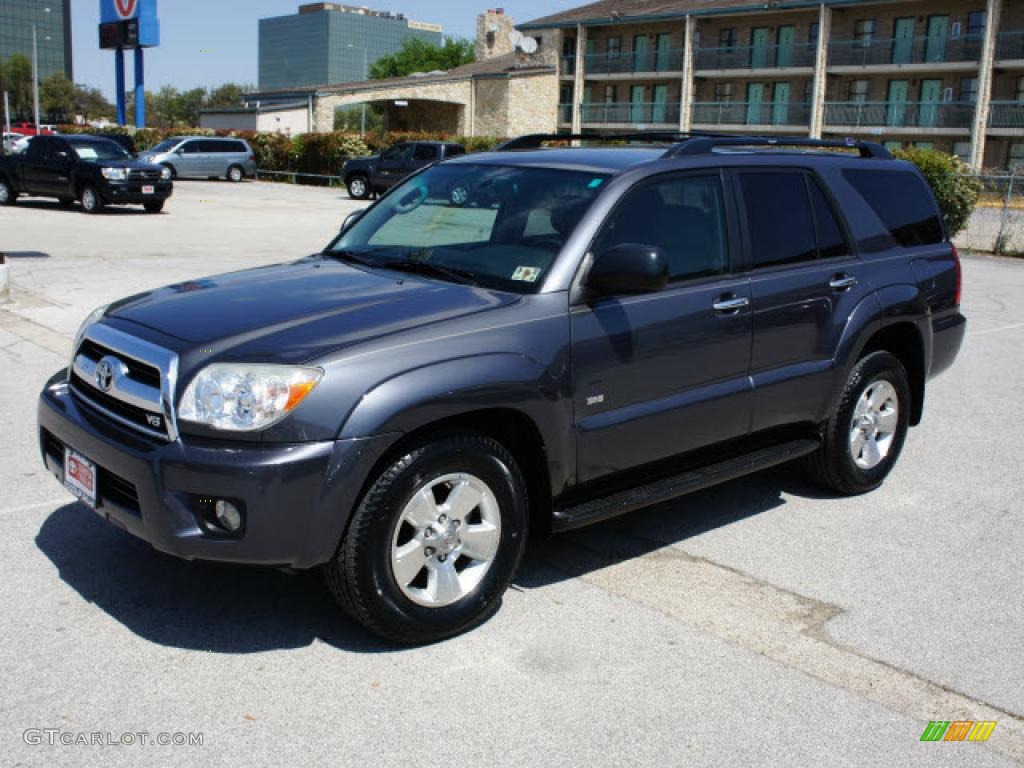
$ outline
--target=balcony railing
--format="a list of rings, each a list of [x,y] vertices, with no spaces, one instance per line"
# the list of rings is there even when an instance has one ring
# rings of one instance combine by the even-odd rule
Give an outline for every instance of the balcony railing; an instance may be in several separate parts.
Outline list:
[[[573,117],[573,104],[569,103],[563,103],[558,106],[559,124],[571,124]]]
[[[973,103],[959,102],[830,102],[826,103],[825,118],[826,125],[850,127],[905,127],[928,128],[967,128],[971,125],[975,107]]]
[[[590,75],[646,73],[654,72],[681,73],[683,51],[676,49],[667,50],[625,51],[614,53],[594,53],[586,55],[586,65],[585,74]]]
[[[880,66],[897,64],[941,63],[977,61],[980,57],[981,45],[981,35],[971,34],[956,38],[942,37],[877,38],[850,40],[834,40],[829,43],[829,66]]]
[[[695,70],[720,70],[798,67],[813,67],[815,60],[815,45],[811,43],[795,43],[756,46],[706,47],[698,48],[695,53]]]
[[[676,102],[652,103],[639,103],[608,102],[584,104],[582,108],[582,120],[584,124],[669,125],[678,125],[680,118],[680,104]]]
[[[804,126],[809,124],[810,112],[810,104],[801,102],[697,102],[693,104],[692,120],[694,124],[719,126],[724,125],[788,125]]]
[[[1024,31],[1006,31],[997,33],[996,48],[996,60],[1019,60],[1024,59]]]
[[[992,101],[990,107],[989,124],[991,128],[1001,128],[1024,129],[1024,103],[1015,101]]]

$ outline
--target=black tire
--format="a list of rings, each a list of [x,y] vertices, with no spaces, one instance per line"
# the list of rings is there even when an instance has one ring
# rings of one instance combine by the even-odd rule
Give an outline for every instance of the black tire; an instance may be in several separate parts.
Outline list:
[[[169,169],[171,173],[171,179],[176,180],[178,175],[174,166],[168,163],[164,163],[162,166]]]
[[[365,174],[359,173],[350,176],[346,181],[346,185],[351,198],[359,200],[367,200],[371,195],[371,191],[368,178]]]
[[[388,465],[374,481],[353,514],[335,559],[323,567],[325,580],[333,596],[346,613],[374,633],[397,643],[416,644],[441,640],[480,624],[495,612],[519,564],[525,547],[528,522],[526,487],[514,457],[499,443],[482,435],[460,434],[437,438],[412,449]],[[467,473],[483,481],[492,492],[500,517],[500,538],[487,570],[475,586],[455,602],[438,607],[419,604],[402,591],[392,568],[392,551],[402,513],[414,495],[434,481],[454,473]],[[458,566],[458,556],[452,555],[452,567]],[[422,552],[433,561],[429,548]]]
[[[845,387],[834,412],[825,426],[823,447],[807,458],[806,464],[812,478],[823,487],[843,495],[856,495],[872,491],[881,485],[897,461],[908,433],[912,397],[906,370],[897,357],[885,351],[876,351],[859,360],[850,373]],[[853,454],[854,414],[861,396],[881,382],[888,382],[895,391],[897,409],[895,429],[883,457],[876,465],[867,468],[859,466]]]
[[[245,179],[245,173],[243,168],[237,165],[233,165],[227,170],[226,179],[237,184]]]
[[[14,206],[17,201],[17,195],[14,189],[6,179],[0,177],[0,205]]]
[[[79,200],[83,211],[88,214],[97,214],[102,212],[105,204],[99,193],[93,185],[86,185],[82,187],[79,197]]]
[[[156,202],[145,203],[144,208],[147,213],[154,214],[158,214],[163,210],[164,206],[164,201],[154,201]]]

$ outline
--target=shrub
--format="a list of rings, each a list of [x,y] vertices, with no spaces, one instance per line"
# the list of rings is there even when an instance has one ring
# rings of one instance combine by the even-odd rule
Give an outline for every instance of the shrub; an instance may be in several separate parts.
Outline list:
[[[964,229],[978,201],[981,185],[977,179],[969,175],[969,169],[958,157],[932,150],[916,148],[895,150],[894,156],[912,163],[918,168],[933,190],[947,227],[948,233],[951,238]]]

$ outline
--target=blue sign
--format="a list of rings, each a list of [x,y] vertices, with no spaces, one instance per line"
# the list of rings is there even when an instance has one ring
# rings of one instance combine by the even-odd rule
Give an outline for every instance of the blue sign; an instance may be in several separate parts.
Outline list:
[[[137,22],[138,34],[138,47],[154,47],[160,44],[159,24],[157,12],[157,0],[100,0],[101,24],[112,24],[133,21]]]

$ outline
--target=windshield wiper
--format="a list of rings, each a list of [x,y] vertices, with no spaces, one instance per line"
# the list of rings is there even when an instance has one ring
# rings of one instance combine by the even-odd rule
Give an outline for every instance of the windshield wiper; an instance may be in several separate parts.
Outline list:
[[[473,276],[473,272],[440,265],[432,262],[413,260],[400,260],[398,261],[387,261],[377,265],[382,268],[413,273],[425,274],[442,277],[455,282],[476,286],[480,284]]]
[[[366,267],[379,268],[383,265],[375,260],[369,259],[362,255],[351,251],[339,250],[326,250],[321,255],[337,260],[346,261]]]

